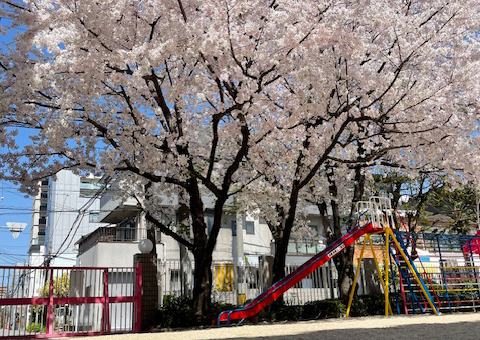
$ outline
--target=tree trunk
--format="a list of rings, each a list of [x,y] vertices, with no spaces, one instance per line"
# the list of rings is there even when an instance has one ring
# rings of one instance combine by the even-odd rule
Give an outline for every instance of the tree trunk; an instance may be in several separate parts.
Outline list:
[[[343,303],[347,302],[354,277],[353,261],[354,253],[354,245],[348,247],[342,252],[337,255],[333,260],[338,274],[338,280],[339,296]],[[334,231],[328,239],[329,244],[334,242],[334,241],[342,236],[341,227],[342,227],[338,203],[334,199],[331,201],[333,226]],[[336,187],[334,191],[336,192]]]
[[[336,256],[333,260],[338,273],[338,283],[340,299],[344,302],[348,301],[349,295],[354,277],[354,254],[355,250],[354,245],[352,245]],[[354,193],[351,205],[348,228],[350,231],[355,225],[353,218],[355,211],[355,204],[363,198],[365,182],[365,177],[360,166],[355,167],[355,180]],[[336,200],[331,200],[330,205],[331,203],[333,218],[333,231],[327,239],[329,244],[342,236],[341,229],[342,225],[341,224],[339,208],[338,204]],[[335,199],[338,195],[337,188],[334,178],[334,171],[333,167],[329,167],[329,171],[327,171],[327,176],[330,185],[329,188],[330,193]]]
[[[296,210],[298,199],[298,191],[294,182],[289,202],[289,207],[288,214],[286,217],[283,211],[279,212],[282,217],[278,231],[275,236],[275,250],[273,268],[273,284],[285,277],[285,271],[286,259],[291,232],[294,225]],[[283,305],[283,295],[274,303],[274,308]]]
[[[279,233],[281,234],[275,238],[275,251],[272,272],[273,270],[272,283],[275,283],[282,279],[285,275],[286,256],[288,248],[288,239],[286,243],[283,237],[283,233]]]
[[[288,247],[288,239],[286,243],[282,237],[275,237],[275,251],[272,272],[272,284],[273,284],[284,278],[286,273],[285,270],[287,249]],[[272,307],[274,310],[279,308],[284,305],[283,295],[273,302]]]
[[[339,296],[342,302],[347,303],[352,286],[354,277],[354,245],[348,247],[334,258],[334,262],[338,273],[338,280]]]
[[[194,266],[195,270],[194,277],[193,300],[193,307],[198,322],[202,322],[205,314],[210,310],[211,302],[211,296],[212,274],[211,270],[212,258],[212,252],[207,252],[207,226],[204,219],[204,209],[198,185],[195,179],[190,179],[188,191],[189,197],[189,208],[192,219],[192,225],[194,241],[194,247],[192,251],[194,258]]]
[[[212,254],[210,254],[204,249],[199,249],[193,252],[195,262],[194,266],[195,270],[194,280],[193,299],[194,306],[193,306],[196,318],[199,323],[205,323],[205,316],[211,308],[212,274],[211,266],[212,264]]]

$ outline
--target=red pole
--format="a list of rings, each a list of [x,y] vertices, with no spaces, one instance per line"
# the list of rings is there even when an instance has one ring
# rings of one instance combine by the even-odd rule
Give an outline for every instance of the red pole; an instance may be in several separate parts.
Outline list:
[[[408,315],[408,311],[407,302],[404,289],[404,280],[400,270],[400,268],[398,268],[399,272],[399,277],[401,293],[404,303],[404,311],[406,315]]]
[[[109,308],[109,301],[108,280],[108,269],[104,269],[103,277],[104,283],[103,304],[103,317],[102,330],[108,333],[112,332],[111,331],[110,319]]]
[[[49,298],[47,308],[46,332],[46,334],[53,334],[53,327],[54,323],[53,316],[54,312],[53,307],[54,307],[53,303],[54,299],[54,287],[53,268],[50,269],[49,291]]]
[[[138,263],[136,270],[135,268],[136,277],[136,281],[135,302],[135,309],[136,313],[134,329],[135,332],[141,332],[142,307],[142,263]]]

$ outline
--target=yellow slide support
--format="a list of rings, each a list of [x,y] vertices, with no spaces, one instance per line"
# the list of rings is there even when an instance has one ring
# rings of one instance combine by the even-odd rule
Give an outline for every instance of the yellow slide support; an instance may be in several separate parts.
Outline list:
[[[364,256],[364,252],[367,242],[369,243],[380,282],[384,291],[385,299],[385,316],[392,315],[393,314],[389,300],[389,272],[390,250],[389,243],[390,239],[394,242],[399,252],[406,263],[426,299],[434,314],[439,315],[437,309],[434,305],[414,269],[408,258],[399,243],[390,227],[386,227],[383,231],[386,239],[385,248],[385,278],[383,278],[378,261],[376,257],[370,233],[364,236],[364,240],[358,261],[354,279],[349,297],[346,314],[346,317],[349,317],[355,291],[356,285],[360,271],[360,266]]]

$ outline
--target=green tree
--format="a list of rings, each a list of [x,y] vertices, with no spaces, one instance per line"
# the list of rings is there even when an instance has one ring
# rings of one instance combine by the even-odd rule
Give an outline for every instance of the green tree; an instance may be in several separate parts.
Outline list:
[[[60,276],[53,279],[53,293],[54,297],[68,297],[69,290],[70,284],[70,277],[68,273],[64,273]],[[46,323],[46,314],[47,310],[46,306],[36,305],[38,306],[33,306],[32,320],[32,324],[39,320],[42,320],[44,326]],[[39,293],[39,297],[45,298],[50,296],[50,283],[48,279],[45,283],[44,287],[40,288]]]
[[[470,225],[476,221],[476,189],[468,184],[459,188],[453,189],[450,185],[437,191],[430,197],[427,204],[433,215],[445,215],[449,217],[449,224],[445,231],[451,233],[464,235],[470,233]]]

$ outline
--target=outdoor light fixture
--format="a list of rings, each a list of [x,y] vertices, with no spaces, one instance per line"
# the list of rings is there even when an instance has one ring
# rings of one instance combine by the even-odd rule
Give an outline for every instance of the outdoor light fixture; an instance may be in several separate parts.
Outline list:
[[[151,252],[153,248],[153,244],[151,240],[147,239],[143,239],[139,241],[138,247],[141,253],[147,253]]]

